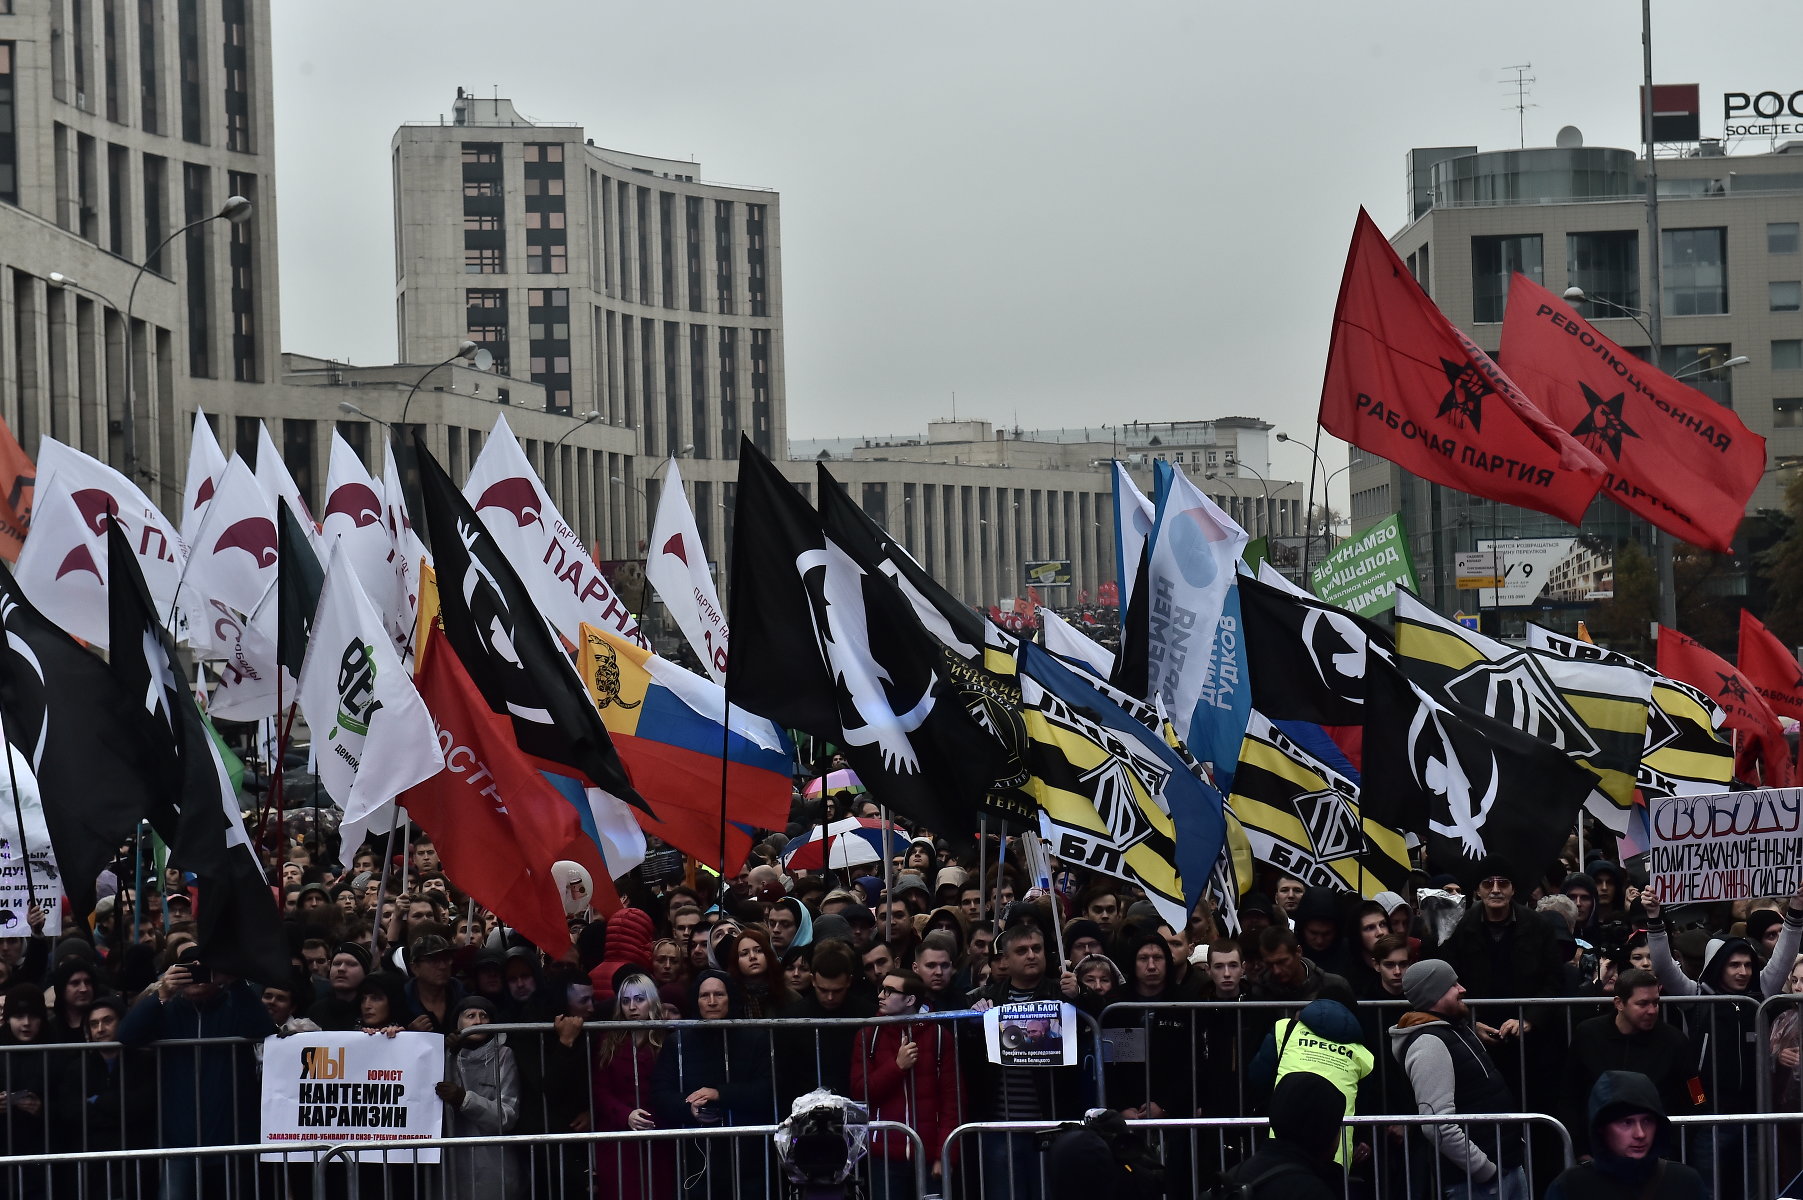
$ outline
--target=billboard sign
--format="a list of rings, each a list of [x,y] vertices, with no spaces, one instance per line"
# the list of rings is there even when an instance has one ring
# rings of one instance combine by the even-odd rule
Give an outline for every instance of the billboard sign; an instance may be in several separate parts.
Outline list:
[[[1042,560],[1025,562],[1022,567],[1027,585],[1040,587],[1069,586],[1072,582],[1072,565],[1070,560]]]
[[[1539,539],[1479,539],[1477,549],[1495,553],[1502,585],[1478,590],[1482,607],[1528,607],[1545,604],[1574,605],[1609,599],[1613,596],[1613,553],[1582,538],[1543,538]]]

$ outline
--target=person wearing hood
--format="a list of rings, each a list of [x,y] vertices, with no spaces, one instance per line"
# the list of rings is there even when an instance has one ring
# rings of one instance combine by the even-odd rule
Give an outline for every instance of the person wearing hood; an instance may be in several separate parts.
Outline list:
[[[1617,863],[1594,858],[1586,866],[1584,873],[1592,878],[1595,894],[1595,908],[1593,916],[1593,926],[1624,919],[1627,906],[1626,892],[1628,880],[1626,874]]]
[[[1104,1070],[1107,1101],[1130,1119],[1188,1116],[1197,1108],[1194,1055],[1191,1049],[1189,1014],[1169,1008],[1120,1008],[1102,1013],[1103,1028],[1139,1030],[1139,1038],[1118,1045],[1134,1047],[1131,1051],[1121,1049]],[[1171,999],[1172,962],[1168,942],[1154,930],[1131,935],[1121,947],[1127,986],[1112,998],[1115,1004],[1163,1004]]]
[[[1406,970],[1402,986],[1411,1009],[1390,1030],[1391,1052],[1404,1068],[1420,1114],[1442,1116],[1516,1111],[1516,1103],[1505,1079],[1479,1039],[1463,999],[1465,991],[1454,968],[1444,960],[1427,958]],[[1497,1126],[1469,1130],[1455,1123],[1420,1127],[1439,1158],[1434,1176],[1446,1200],[1464,1200],[1468,1197],[1498,1197],[1502,1200],[1527,1200],[1530,1188],[1522,1165],[1524,1148],[1520,1130]]]
[[[1346,1191],[1346,1176],[1335,1158],[1342,1144],[1343,1097],[1332,1081],[1304,1069],[1285,1074],[1273,1092],[1269,1107],[1270,1138],[1261,1140],[1255,1153],[1225,1175],[1223,1182],[1253,1200],[1341,1200]]]
[[[1566,876],[1560,887],[1560,892],[1572,900],[1577,909],[1577,929],[1581,936],[1596,928],[1597,894],[1596,881],[1589,875],[1583,872],[1575,872]]]
[[[1362,1042],[1363,1030],[1352,1010],[1334,1000],[1317,1000],[1304,1007],[1294,1018],[1280,1019],[1264,1041],[1247,1071],[1248,1081],[1258,1095],[1265,1095],[1292,1072],[1311,1073],[1329,1081],[1343,1099],[1343,1116],[1352,1116],[1356,1108],[1360,1087],[1376,1066],[1373,1054]],[[1342,1168],[1350,1164],[1352,1153],[1352,1130],[1346,1128],[1332,1157]]]
[[[454,1009],[455,1035],[447,1038],[447,1049],[453,1048],[445,1080],[434,1086],[445,1105],[447,1137],[493,1136],[511,1132],[518,1120],[521,1092],[515,1061],[504,1033],[485,1033],[481,1027],[496,1021],[497,1011],[493,1003],[479,996],[467,996]],[[519,1194],[523,1174],[511,1161],[510,1147],[490,1145],[465,1149],[446,1148],[443,1152],[445,1195],[452,1200],[511,1200]]]
[[[724,972],[710,969],[699,972],[691,984],[690,1009],[702,1024],[677,1029],[658,1058],[653,1079],[653,1115],[660,1129],[772,1124],[776,1113],[767,1046],[752,1030],[708,1025],[744,1017],[744,1004],[735,981]],[[688,1200],[725,1200],[729,1197],[760,1194],[763,1157],[724,1138],[684,1141],[679,1174]]]
[[[1659,1090],[1644,1075],[1629,1071],[1605,1071],[1588,1094],[1588,1126],[1592,1154],[1589,1161],[1561,1172],[1545,1193],[1545,1200],[1703,1200],[1709,1194],[1701,1174],[1694,1168],[1670,1158],[1670,1121],[1660,1101]]]
[[[804,903],[792,896],[786,896],[775,902],[766,916],[765,922],[773,951],[780,960],[790,949],[809,945],[813,939],[812,917]]]
[[[507,996],[496,1006],[500,1023],[527,1023],[548,1021],[563,1009],[560,999],[551,995],[541,967],[537,950],[529,946],[516,946],[506,951],[503,961],[503,974]]]
[[[651,916],[640,909],[628,906],[612,914],[608,919],[603,959],[589,974],[595,990],[595,1003],[602,1012],[611,1009],[615,998],[613,980],[622,967],[630,965],[648,973],[652,962],[652,945],[656,930]]]
[[[1563,1116],[1577,1153],[1585,1153],[1588,1128],[1583,1112],[1596,1082],[1610,1071],[1631,1071],[1652,1083],[1661,1099],[1664,1112],[1697,1113],[1705,1090],[1697,1072],[1695,1051],[1688,1035],[1677,1025],[1661,1020],[1660,988],[1657,978],[1648,971],[1630,969],[1619,972],[1614,985],[1614,1012],[1582,1021],[1573,1032],[1567,1063]]]
[[[1703,1080],[1714,1112],[1726,1114],[1756,1112],[1758,1073],[1762,1070],[1756,1037],[1757,1005],[1766,997],[1780,993],[1803,940],[1803,886],[1790,896],[1783,911],[1783,926],[1770,960],[1761,968],[1755,947],[1744,938],[1710,939],[1705,949],[1702,969],[1694,981],[1684,974],[1673,957],[1661,901],[1649,891],[1641,896],[1649,921],[1648,940],[1654,971],[1664,996],[1723,995],[1746,997],[1747,1003],[1709,1004],[1686,1016],[1693,1041],[1706,1044]],[[1712,1149],[1725,1175],[1737,1173],[1745,1127],[1720,1127],[1698,1147],[1706,1157]]]
[[[1308,888],[1294,910],[1294,926],[1304,956],[1324,971],[1350,979],[1351,959],[1343,933],[1344,922],[1338,893],[1329,888],[1317,886]]]

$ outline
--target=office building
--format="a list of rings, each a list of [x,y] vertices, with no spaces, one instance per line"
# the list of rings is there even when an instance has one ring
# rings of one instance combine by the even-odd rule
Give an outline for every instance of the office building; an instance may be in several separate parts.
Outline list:
[[[1390,242],[1443,312],[1490,354],[1498,352],[1508,280],[1517,270],[1557,293],[1575,284],[1590,298],[1578,305],[1580,313],[1628,350],[1645,357],[1651,342],[1641,321],[1621,311],[1663,306],[1660,366],[1735,411],[1751,430],[1766,437],[1772,464],[1795,461],[1803,449],[1803,259],[1799,251],[1799,218],[1803,216],[1803,141],[1780,145],[1768,152],[1727,155],[1718,141],[1663,148],[1658,163],[1662,296],[1647,290],[1645,162],[1631,150],[1584,146],[1575,130],[1566,130],[1557,147],[1483,152],[1471,146],[1416,149],[1408,155],[1409,222]],[[1561,571],[1560,598],[1542,597],[1552,608],[1602,594],[1612,578],[1594,558],[1594,548],[1647,537],[1648,527],[1605,498],[1593,504],[1579,530],[1552,518],[1432,485],[1354,446],[1350,479],[1354,529],[1401,512],[1426,600],[1445,611],[1478,606],[1480,596],[1454,587],[1455,556],[1483,541],[1590,536],[1590,544]],[[1760,482],[1747,511],[1779,507],[1788,473],[1774,469]],[[1722,572],[1722,586],[1745,587],[1745,571]],[[1741,542],[1760,533],[1758,518],[1742,523]]]

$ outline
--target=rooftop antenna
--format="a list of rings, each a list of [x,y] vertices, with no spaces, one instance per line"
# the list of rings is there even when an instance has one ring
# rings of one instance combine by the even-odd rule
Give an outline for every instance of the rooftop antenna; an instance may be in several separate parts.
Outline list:
[[[1518,134],[1521,148],[1525,149],[1525,112],[1527,108],[1540,106],[1528,102],[1527,97],[1530,93],[1532,85],[1537,82],[1536,78],[1525,73],[1532,68],[1532,62],[1508,66],[1501,69],[1515,72],[1515,78],[1499,80],[1500,84],[1505,87],[1512,87],[1516,92],[1515,103],[1507,107],[1518,112]]]
[[[951,393],[951,417],[953,422],[957,421],[956,412],[956,393],[954,389]]]

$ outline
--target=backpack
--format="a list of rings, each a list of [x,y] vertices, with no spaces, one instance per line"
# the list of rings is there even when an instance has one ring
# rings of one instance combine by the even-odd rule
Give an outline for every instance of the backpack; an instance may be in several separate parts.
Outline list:
[[[1314,1175],[1306,1166],[1295,1162],[1284,1162],[1270,1168],[1247,1180],[1234,1182],[1224,1178],[1213,1187],[1200,1193],[1197,1200],[1256,1200],[1260,1187],[1268,1181],[1292,1174]]]

